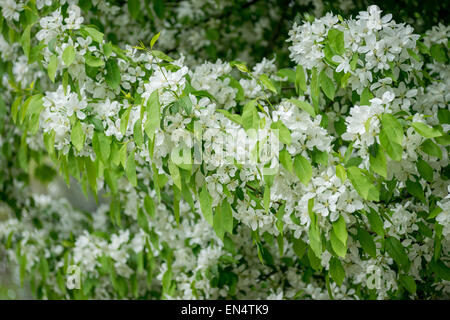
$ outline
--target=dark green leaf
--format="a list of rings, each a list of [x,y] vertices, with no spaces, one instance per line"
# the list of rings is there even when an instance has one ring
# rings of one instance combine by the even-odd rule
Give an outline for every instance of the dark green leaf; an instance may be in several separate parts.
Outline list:
[[[404,247],[398,239],[394,237],[390,237],[386,238],[385,246],[386,250],[388,253],[401,268],[406,272],[408,272],[410,267],[410,262],[408,256]]]

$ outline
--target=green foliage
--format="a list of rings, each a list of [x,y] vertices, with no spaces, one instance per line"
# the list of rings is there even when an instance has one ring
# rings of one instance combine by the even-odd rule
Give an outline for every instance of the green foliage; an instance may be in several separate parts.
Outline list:
[[[108,59],[106,62],[106,82],[111,88],[115,90],[119,88],[120,83],[121,79],[120,70],[117,61],[114,59]]]
[[[65,64],[65,65],[69,66],[74,62],[76,53],[74,48],[71,44],[64,49],[62,56],[62,59]]]
[[[301,109],[305,111],[313,117],[315,117],[316,114],[314,109],[308,102],[295,99],[290,99],[289,101]]]
[[[312,167],[309,161],[301,155],[299,153],[294,159],[294,169],[295,173],[301,182],[305,185],[307,185],[310,180],[312,176]]]
[[[387,153],[392,159],[396,161],[400,161],[402,157],[402,152],[403,130],[401,125],[397,119],[393,116],[389,114],[383,114],[381,121],[382,125],[382,128],[380,132],[380,141],[381,145]]]
[[[357,191],[361,197],[367,200],[372,201],[379,201],[379,191],[377,187],[373,183],[369,177],[360,169],[356,167],[352,166],[347,169],[348,177]]]
[[[343,55],[345,51],[344,37],[344,33],[341,31],[336,29],[332,29],[328,31],[328,38],[330,46],[335,53],[339,55]]]

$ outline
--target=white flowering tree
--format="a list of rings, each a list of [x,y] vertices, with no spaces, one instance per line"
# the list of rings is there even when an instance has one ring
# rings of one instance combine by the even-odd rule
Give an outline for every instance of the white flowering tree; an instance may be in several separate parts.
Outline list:
[[[423,299],[450,298],[450,169],[449,165],[450,93],[449,41],[450,27],[440,24],[421,34],[372,5],[352,17],[324,13],[321,18],[299,12],[296,22],[284,20],[282,5],[275,9],[255,1],[185,1],[175,4],[162,1],[0,0],[0,78],[0,256],[20,285],[29,285],[36,298],[63,299],[108,298],[173,299]],[[81,188],[86,197],[93,195],[98,205],[86,211],[58,194],[57,180],[63,178],[72,189]],[[286,11],[304,10],[319,14],[313,2],[285,1]],[[289,32],[279,39],[287,25]],[[240,6],[241,17],[234,17]]]

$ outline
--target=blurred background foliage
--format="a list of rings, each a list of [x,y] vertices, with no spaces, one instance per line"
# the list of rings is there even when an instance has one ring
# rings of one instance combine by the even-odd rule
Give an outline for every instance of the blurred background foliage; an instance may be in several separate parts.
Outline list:
[[[431,27],[440,23],[447,25],[449,17],[449,1],[431,0],[427,1],[417,0],[249,0],[176,1],[150,0],[141,1],[138,12],[134,13],[129,0],[111,1],[121,7],[127,6],[132,19],[141,23],[149,23],[149,29],[159,32],[163,28],[178,30],[174,37],[184,36],[187,28],[191,32],[196,29],[201,29],[208,44],[199,50],[195,49],[189,52],[188,46],[182,47],[183,41],[174,41],[175,46],[165,48],[168,53],[184,52],[194,53],[199,60],[229,60],[242,59],[248,62],[257,62],[265,58],[271,58],[275,55],[278,63],[289,60],[285,42],[293,23],[313,19],[331,12],[347,17],[354,17],[361,11],[366,10],[368,6],[374,4],[379,6],[385,14],[392,13],[394,21],[407,23],[414,27],[417,33],[423,33]],[[204,11],[202,13],[192,12],[183,12],[182,8],[184,2],[189,2],[191,7]],[[110,41],[118,40],[115,34],[110,34]],[[89,3],[89,0],[80,0],[80,6],[84,2]],[[97,25],[102,28],[102,24],[97,21]],[[85,9],[90,9],[88,4]],[[247,48],[248,52],[243,54]]]

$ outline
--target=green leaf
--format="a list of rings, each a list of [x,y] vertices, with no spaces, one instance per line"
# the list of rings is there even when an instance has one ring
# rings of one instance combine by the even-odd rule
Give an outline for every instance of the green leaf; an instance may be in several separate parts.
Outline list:
[[[418,41],[416,42],[417,48],[422,54],[431,55],[429,48],[425,45],[424,44],[422,41]]]
[[[312,163],[319,164],[323,166],[327,166],[328,165],[328,161],[329,155],[327,151],[321,151],[315,147],[314,148],[312,154]]]
[[[281,236],[282,236],[283,232],[284,223],[283,222],[283,217],[285,213],[285,204],[284,204],[279,207],[277,212],[275,216],[276,216],[276,226]]]
[[[313,117],[315,117],[316,114],[314,108],[308,102],[295,99],[289,99],[288,101],[292,103],[301,109],[305,111]]]
[[[345,53],[344,34],[342,31],[335,29],[330,29],[328,32],[328,38],[330,46],[334,52],[338,54],[338,55],[342,55]]]
[[[129,0],[127,1],[128,5],[128,10],[131,16],[136,20],[139,18],[141,11],[140,4],[140,0]]]
[[[49,133],[44,133],[44,137],[43,138],[45,147],[47,150],[50,156],[54,155],[55,150],[54,145],[55,135],[55,131],[53,130]]]
[[[128,125],[129,117],[131,112],[132,106],[129,106],[121,116],[120,127],[120,131],[122,135],[125,135]]]
[[[160,181],[160,180],[157,168],[156,167],[155,163],[152,163],[152,172],[154,184],[154,188],[156,191],[158,201],[161,201],[161,193],[160,195],[161,184],[164,184],[166,182],[162,183]]]
[[[32,25],[28,25],[24,30],[21,36],[20,42],[22,46],[24,53],[24,54],[28,59],[30,52],[30,32]]]
[[[353,185],[360,196],[365,199],[371,201],[379,201],[379,191],[377,187],[373,183],[365,174],[363,174],[362,170],[356,167],[352,166],[347,169],[348,176]]]
[[[308,214],[311,220],[311,223],[314,225],[318,224],[317,223],[317,217],[313,211],[314,206],[314,202],[315,202],[314,198],[310,198],[308,201]]]
[[[51,82],[54,82],[55,80],[56,72],[58,64],[58,58],[55,54],[51,56],[50,59],[49,63],[47,67],[47,72]]]
[[[339,239],[335,233],[334,228],[330,233],[330,240],[332,248],[336,254],[340,257],[344,258],[346,254],[347,248],[346,243],[344,243]]]
[[[408,47],[407,51],[411,57],[415,59],[416,61],[420,62],[421,60],[418,54],[411,49],[409,48]]]
[[[30,103],[33,98],[32,96],[29,96],[20,107],[18,118],[19,121],[20,119],[19,123],[23,123],[24,120]]]
[[[39,262],[39,270],[42,276],[42,280],[44,284],[45,283],[47,279],[49,272],[49,268],[47,260],[43,254],[42,255]]]
[[[345,245],[347,243],[348,233],[346,228],[346,224],[344,218],[341,216],[339,216],[338,220],[337,220],[332,224],[333,228],[333,230],[338,239]]]
[[[301,259],[304,255],[306,251],[307,247],[307,245],[303,240],[299,239],[292,238],[293,249],[296,255]]]
[[[113,45],[109,42],[104,44],[103,49],[104,54],[107,59],[110,57],[113,52]]]
[[[33,96],[32,96],[27,107],[25,115],[22,115],[23,118],[21,120],[23,121],[25,117],[30,116],[37,115],[39,116],[43,108],[43,95],[41,94],[37,94]]]
[[[96,29],[95,29],[91,27],[83,27],[83,31],[85,31],[87,35],[89,35],[93,40],[94,41],[101,44],[103,41],[104,34]]]
[[[102,132],[95,132],[93,138],[92,145],[93,143],[93,148],[98,157],[102,160],[103,164],[108,164],[108,162],[110,155],[111,136],[107,136]]]
[[[360,98],[360,105],[370,105],[370,101],[373,97],[373,95],[370,91],[369,88],[365,87],[363,91]]]
[[[266,74],[262,74],[259,78],[264,85],[266,89],[267,89],[275,93],[276,95],[277,91],[274,85],[267,75]]]
[[[380,140],[380,144],[391,158],[392,159],[396,161],[401,161],[403,149],[401,145],[393,141],[389,136],[387,132],[383,129],[381,129],[379,138]]]
[[[282,78],[287,78],[287,81],[293,83],[297,82],[296,81],[296,72],[293,70],[288,68],[285,68],[278,70],[277,75]]]
[[[316,111],[319,110],[319,97],[320,93],[319,82],[316,66],[312,70],[311,78],[310,83],[310,93],[314,108]]]
[[[81,151],[83,149],[85,140],[85,134],[82,128],[81,122],[77,120],[73,126],[72,128],[71,135],[71,139],[72,143],[76,149],[77,151]]]
[[[431,140],[429,138],[422,143],[420,147],[422,151],[431,156],[436,157],[442,159],[442,151],[440,147]]]
[[[11,114],[14,122],[16,122],[18,121],[17,116],[19,109],[19,107],[22,102],[22,97],[18,96],[14,101],[11,107]]]
[[[121,80],[121,76],[119,67],[116,59],[108,59],[106,62],[106,74],[105,78],[106,82],[113,90],[117,90],[119,87]]]
[[[158,32],[157,34],[152,37],[150,44],[151,49],[153,49],[153,47],[157,40],[159,39],[160,35],[161,32]]]
[[[433,232],[431,228],[427,226],[424,222],[420,221],[416,223],[418,227],[418,231],[423,235],[431,239],[433,238]]]
[[[148,195],[147,194],[144,198],[144,206],[145,210],[150,217],[154,217],[155,215],[155,205],[153,199]]]
[[[56,53],[55,49],[57,38],[56,36],[50,40],[47,45],[48,48],[50,52],[54,54]]]
[[[68,45],[63,52],[62,57],[62,59],[65,64],[65,65],[69,66],[74,62],[75,58],[75,50],[73,46],[72,45]]]
[[[347,174],[345,169],[342,165],[338,164],[336,167],[336,174],[342,182],[345,182],[347,178]]]
[[[321,263],[321,259],[317,257],[312,249],[310,248],[307,253],[307,256],[311,266],[315,271],[321,271],[322,269]]]
[[[403,129],[399,121],[395,117],[390,114],[383,114],[381,122],[382,124],[382,128],[380,134],[380,142],[382,146],[386,151],[391,158],[396,161],[400,161],[402,157],[402,153]]]
[[[134,135],[134,141],[138,147],[142,147],[144,143],[143,133],[142,132],[142,128],[141,119],[138,119],[135,123],[133,131]]]
[[[311,223],[308,234],[310,247],[313,251],[317,258],[322,256],[322,244],[320,231],[319,227],[315,224]]]
[[[145,127],[145,131],[147,135],[152,140],[156,130],[160,128],[160,106],[158,93],[155,89],[151,94],[148,100],[147,105],[147,121]]]
[[[268,185],[266,185],[264,189],[263,200],[264,207],[266,214],[269,211],[270,207],[270,186]]]
[[[376,157],[369,153],[369,157],[370,167],[373,172],[378,174],[386,179],[387,177],[387,170],[386,157],[384,152],[379,148],[378,148],[376,153]]]
[[[420,122],[414,122],[413,121],[412,126],[418,133],[426,138],[432,138],[442,136],[442,134],[440,131],[425,124]]]
[[[274,122],[271,125],[271,129],[278,130],[278,132],[279,140],[283,143],[287,145],[290,145],[292,141],[291,136],[290,130],[285,126],[281,120]]]
[[[279,234],[276,238],[278,246],[279,252],[280,257],[282,257],[284,252],[284,238],[282,234]]]
[[[86,64],[91,67],[101,67],[105,65],[105,64],[104,60],[99,57],[96,57],[88,53],[84,56]]]
[[[387,237],[386,240],[385,244],[385,248],[387,252],[402,269],[406,272],[408,272],[410,267],[410,262],[408,256],[404,247],[398,239],[394,237]]]
[[[258,129],[259,125],[259,116],[255,106],[255,100],[251,100],[245,104],[242,115],[242,122],[243,126],[246,131],[250,129]]]
[[[135,162],[134,151],[131,151],[129,155],[127,160],[126,169],[126,174],[129,181],[135,188],[137,185],[136,167]]]
[[[328,295],[330,300],[334,300],[333,294],[332,291],[330,284],[330,275],[327,273],[325,276],[325,284],[327,289]],[[295,300],[295,297],[294,298]]]
[[[143,230],[148,233],[150,233],[149,224],[149,222],[142,209],[140,208],[138,208],[137,213],[137,220],[139,227]]]
[[[431,268],[431,270],[435,273],[438,278],[448,281],[450,281],[450,268],[446,266],[446,265],[442,260],[434,261],[432,260],[430,264]]]
[[[301,65],[297,65],[295,75],[295,85],[296,91],[298,94],[300,90],[304,92],[308,89],[307,88],[305,73],[303,68]]]
[[[358,236],[358,241],[360,242],[361,246],[365,252],[373,258],[375,259],[376,257],[376,248],[375,243],[372,236],[366,230],[362,229],[358,229],[357,238]]]
[[[352,58],[350,62],[351,69],[353,72],[356,68],[358,61],[359,56],[358,53],[355,52],[352,57]]]
[[[231,61],[230,64],[231,67],[235,67],[240,71],[244,73],[248,73],[249,71],[247,67],[244,63],[237,61]]]
[[[209,193],[207,189],[206,185],[204,185],[201,190],[199,194],[200,204],[201,210],[206,221],[212,226],[213,226],[213,219],[212,202],[212,198]]]
[[[423,179],[429,182],[432,182],[433,180],[433,169],[428,163],[421,159],[419,159],[416,164],[418,172]]]
[[[155,50],[153,50],[151,51],[154,56],[164,61],[168,62],[172,62],[175,60],[161,51]]]
[[[257,248],[258,257],[261,263],[265,265],[268,265],[272,266],[274,265],[274,261],[272,256],[268,250],[263,246],[261,242],[256,242]]]
[[[219,238],[223,239],[225,232],[232,234],[233,228],[233,219],[231,207],[227,200],[225,198],[222,202],[221,206],[216,208],[216,213],[214,214],[213,225],[216,232]]]
[[[425,196],[424,192],[420,183],[416,181],[416,182],[410,181],[412,180],[407,180],[406,182],[406,186],[408,193],[412,195],[421,201],[425,204],[426,202]]]
[[[339,259],[332,257],[330,261],[330,274],[332,278],[336,283],[339,286],[341,286],[345,278],[345,271]]]
[[[346,73],[342,76],[340,80],[340,84],[341,88],[346,88],[346,87],[348,83],[349,77],[350,79],[351,74],[352,73],[348,72]]]
[[[433,44],[430,49],[431,57],[432,55],[433,59],[437,61],[437,62],[446,63],[447,61],[447,57],[445,51],[441,45],[437,44]]]
[[[400,279],[401,284],[405,287],[406,290],[412,294],[415,294],[417,289],[416,283],[413,277],[412,277],[408,275],[401,275],[399,281]]]
[[[295,156],[294,161],[294,170],[296,175],[299,179],[304,185],[307,185],[312,177],[312,167],[310,163],[306,158],[299,154]]]
[[[153,7],[155,12],[160,19],[164,19],[165,12],[166,8],[165,0],[154,0],[153,3]]]
[[[450,111],[442,108],[438,110],[437,116],[440,124],[450,124]]]
[[[233,77],[229,75],[228,74],[228,79],[230,79],[230,81],[229,85],[233,88],[237,90],[236,97],[236,101],[242,101],[245,99],[245,95],[244,90],[241,84]],[[212,98],[211,100],[213,100]]]
[[[242,119],[240,115],[228,112],[227,110],[221,109],[216,109],[216,111],[221,113],[226,117],[232,121],[242,126],[243,126]]]
[[[393,116],[390,114],[383,114],[381,122],[384,129],[392,141],[396,142],[396,143],[401,145],[403,140],[403,130],[402,126],[398,120]]]
[[[62,85],[64,90],[64,94],[67,94],[67,90],[69,86],[69,73],[67,69],[65,69],[64,71],[63,69]]]
[[[92,191],[93,191],[95,195],[97,192],[97,167],[95,162],[91,161],[92,160],[88,157],[86,157],[85,160],[85,165],[88,181]]]
[[[177,186],[180,191],[182,187],[181,178],[181,177],[178,166],[177,166],[171,161],[169,161],[168,164],[169,171],[173,180],[175,186]]]
[[[367,213],[367,217],[368,219],[372,230],[378,234],[379,236],[384,237],[385,232],[384,231],[384,224],[380,216],[374,209],[370,208],[370,209]]]
[[[179,105],[184,111],[185,109],[186,114],[190,115],[191,114],[193,105],[191,100],[190,100],[189,96],[184,96],[176,101],[175,103]]]
[[[20,265],[19,272],[21,286],[23,286],[25,277],[26,275],[26,273],[27,257],[25,253],[18,258],[19,262],[19,267]]]
[[[170,286],[172,281],[172,270],[173,269],[169,268],[168,269],[164,274],[162,278],[161,284],[162,283],[163,292],[166,292],[170,290]]]
[[[435,141],[439,144],[445,146],[446,146],[450,145],[450,135],[448,134],[443,134],[442,136],[438,137],[435,138]]]
[[[2,95],[0,95],[0,119],[3,120],[7,113],[6,105],[3,99]],[[1,133],[6,122],[0,121],[0,131]]]
[[[279,159],[281,163],[286,169],[287,170],[292,173],[293,171],[293,164],[292,159],[289,153],[286,149],[284,149],[280,151],[279,155]]]
[[[319,75],[319,80],[320,86],[322,90],[329,99],[333,101],[334,99],[335,91],[335,87],[333,81],[326,75],[325,70],[322,70]]]

